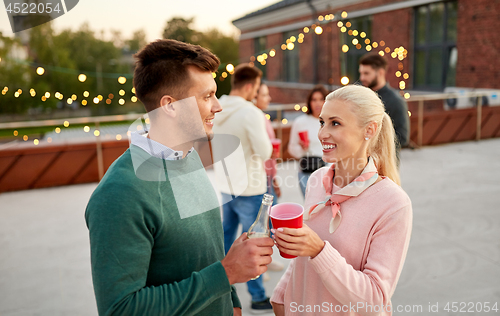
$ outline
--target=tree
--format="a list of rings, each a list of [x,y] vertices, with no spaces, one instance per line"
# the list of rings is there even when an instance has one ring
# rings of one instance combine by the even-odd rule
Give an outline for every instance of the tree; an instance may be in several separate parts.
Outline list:
[[[145,31],[141,29],[134,32],[131,39],[125,41],[125,47],[128,51],[132,52],[136,52],[138,51],[147,44],[146,35]]]
[[[175,17],[168,21],[166,26],[163,32],[163,38],[168,39],[173,39],[184,42],[189,43],[197,44],[199,37],[199,32],[191,28],[191,24],[192,24],[195,18],[186,19],[179,17]]]

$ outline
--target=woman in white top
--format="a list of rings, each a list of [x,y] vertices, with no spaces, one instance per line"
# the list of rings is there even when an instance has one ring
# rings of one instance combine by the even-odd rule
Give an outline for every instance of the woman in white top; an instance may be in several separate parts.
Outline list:
[[[321,158],[323,153],[321,144],[317,137],[320,125],[319,122],[319,117],[328,92],[323,85],[316,85],[310,92],[307,99],[307,115],[303,115],[294,120],[291,128],[288,146],[288,152],[295,158],[300,159],[300,166],[298,174],[299,184],[303,195],[305,195],[306,185],[311,173],[325,165]],[[299,136],[299,132],[307,131],[308,137],[308,143],[302,141]]]

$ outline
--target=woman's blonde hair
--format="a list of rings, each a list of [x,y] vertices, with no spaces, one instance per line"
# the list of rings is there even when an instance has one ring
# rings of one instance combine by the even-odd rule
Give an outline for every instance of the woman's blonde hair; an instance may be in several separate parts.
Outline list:
[[[388,177],[400,186],[400,178],[397,166],[395,148],[395,133],[391,118],[389,117],[381,100],[377,94],[370,89],[359,85],[348,85],[332,92],[326,97],[325,101],[337,100],[345,102],[350,105],[351,110],[357,117],[362,128],[366,127],[371,122],[376,122],[378,127],[375,135],[369,142],[367,153],[373,160],[377,168],[379,175]]]

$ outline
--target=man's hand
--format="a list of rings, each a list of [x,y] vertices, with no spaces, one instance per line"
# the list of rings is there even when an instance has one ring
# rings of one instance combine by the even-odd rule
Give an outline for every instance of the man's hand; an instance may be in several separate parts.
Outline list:
[[[234,309],[233,307],[233,316],[241,316],[242,314],[242,309],[240,308],[235,307]]]
[[[247,239],[247,233],[243,233],[233,244],[225,257],[221,262],[226,271],[227,276],[230,284],[243,283],[262,274],[267,271],[267,266],[272,260],[271,256],[273,252],[272,247],[274,244],[273,240],[268,237]]]

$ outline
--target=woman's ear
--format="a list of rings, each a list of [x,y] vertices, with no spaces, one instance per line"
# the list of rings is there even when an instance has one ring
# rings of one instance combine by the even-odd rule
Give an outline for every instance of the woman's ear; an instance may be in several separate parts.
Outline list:
[[[372,121],[366,126],[365,133],[365,138],[371,139],[372,138],[375,136],[378,128],[378,124],[374,121]]]
[[[170,116],[171,117],[175,117],[176,115],[176,113],[175,108],[173,104],[175,101],[175,99],[168,95],[165,95],[161,98],[160,103],[160,107],[162,112]]]

